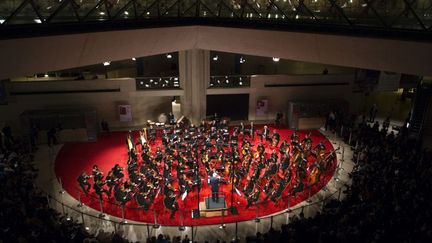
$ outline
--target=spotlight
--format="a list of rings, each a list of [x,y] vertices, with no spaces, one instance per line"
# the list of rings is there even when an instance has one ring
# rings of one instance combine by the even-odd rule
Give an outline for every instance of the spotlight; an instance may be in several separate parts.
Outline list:
[[[170,54],[166,54],[166,57],[169,59],[173,58],[172,57],[172,55]]]
[[[214,55],[213,57],[213,61],[218,61],[218,55]]]
[[[240,57],[240,61],[239,59],[240,64],[246,63],[245,62],[245,58],[244,57]]]
[[[41,19],[34,19],[34,23],[35,22],[39,24],[43,23],[42,22]]]
[[[131,59],[134,61],[136,61],[136,58],[134,57]]]
[[[275,62],[279,62],[280,60],[281,59],[277,57],[274,57],[271,59]]]
[[[106,14],[103,12],[98,13],[102,16]]]
[[[124,11],[124,13],[125,15],[129,15],[129,12],[128,11]]]
[[[110,65],[110,61],[105,61],[107,62],[103,62],[104,67],[105,66],[109,66]]]
[[[0,24],[2,24],[6,21],[4,19],[0,19]]]

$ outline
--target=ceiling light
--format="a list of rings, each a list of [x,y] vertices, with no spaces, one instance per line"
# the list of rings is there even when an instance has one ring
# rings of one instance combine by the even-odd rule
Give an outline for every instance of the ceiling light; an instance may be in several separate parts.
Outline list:
[[[103,12],[98,13],[103,16],[104,15],[106,14]]]
[[[275,62],[279,62],[280,60],[280,58],[278,57],[274,57],[271,59]]]
[[[42,23],[41,19],[34,19],[34,23],[35,22],[39,24]]]
[[[214,55],[213,57],[213,61],[217,61],[218,59],[218,55]]]
[[[46,72],[44,76],[46,78],[48,78],[49,76]]]
[[[167,54],[166,56],[169,60],[170,58],[171,60],[172,56],[171,54]]]
[[[131,59],[134,61],[136,61],[136,58],[134,57]]]
[[[245,63],[245,58],[244,57],[240,57],[239,63],[240,62],[241,64]]]
[[[103,63],[104,66],[109,66],[110,64],[110,62],[108,61],[104,62]]]
[[[145,13],[148,15],[150,15],[150,12]]]
[[[89,232],[90,228],[86,226],[85,229],[87,232],[88,230]]]
[[[6,21],[4,19],[0,19],[0,24],[2,24]]]
[[[124,13],[125,15],[129,15],[129,12],[128,11],[124,11]]]
[[[239,84],[240,86],[244,84],[240,81]]]
[[[178,79],[178,77],[175,77],[174,80],[177,81]]]

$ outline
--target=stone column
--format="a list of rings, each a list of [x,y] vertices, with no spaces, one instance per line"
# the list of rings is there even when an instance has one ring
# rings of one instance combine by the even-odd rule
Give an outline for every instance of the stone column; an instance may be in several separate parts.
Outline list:
[[[198,124],[206,115],[206,91],[210,81],[210,51],[206,50],[192,49],[193,50],[179,51],[179,72],[180,86],[184,91],[184,95],[180,97],[182,114],[188,117],[194,124]]]

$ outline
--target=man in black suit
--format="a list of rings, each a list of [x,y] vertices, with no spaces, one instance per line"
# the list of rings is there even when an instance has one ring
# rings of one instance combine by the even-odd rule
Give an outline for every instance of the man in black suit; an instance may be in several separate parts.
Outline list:
[[[215,171],[210,178],[209,182],[211,187],[212,195],[212,201],[217,202],[218,202],[219,196],[218,197],[219,185],[220,178]]]

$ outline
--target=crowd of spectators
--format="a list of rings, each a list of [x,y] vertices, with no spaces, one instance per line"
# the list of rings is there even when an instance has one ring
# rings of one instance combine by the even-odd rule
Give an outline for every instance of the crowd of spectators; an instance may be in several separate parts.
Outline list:
[[[0,242],[93,242],[98,240],[87,232],[86,228],[79,224],[69,217],[63,216],[49,207],[47,195],[43,193],[35,186],[34,182],[38,172],[33,163],[33,156],[30,145],[12,136],[10,127],[5,126],[0,135],[1,142],[0,145],[0,185]]]
[[[248,237],[246,242],[393,242],[432,242],[432,213],[431,208],[432,202],[428,199],[432,190],[432,153],[427,150],[422,150],[418,142],[409,138],[405,123],[397,133],[390,131],[386,120],[382,126],[378,122],[368,123],[363,118],[356,126],[353,122],[353,127],[348,127],[353,133],[351,140],[354,151],[353,160],[355,164],[354,169],[349,175],[352,180],[352,184],[344,189],[346,196],[343,201],[331,200],[325,203],[324,211],[310,218],[305,218],[303,214],[293,217],[288,225],[283,225],[280,230],[271,229],[266,233]]]

